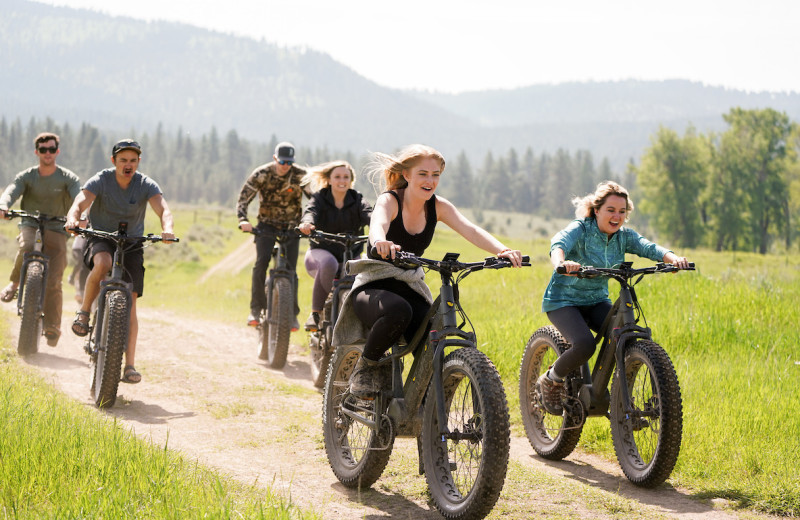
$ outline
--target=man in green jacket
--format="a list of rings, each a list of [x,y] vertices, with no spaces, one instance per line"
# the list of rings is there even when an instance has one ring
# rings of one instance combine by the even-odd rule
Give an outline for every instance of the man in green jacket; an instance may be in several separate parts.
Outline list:
[[[80,190],[80,182],[78,176],[68,169],[56,165],[56,159],[60,152],[59,148],[60,140],[58,135],[47,132],[38,135],[34,140],[35,152],[39,159],[39,164],[20,172],[0,196],[0,217],[5,218],[10,207],[21,197],[21,209],[27,212],[38,212],[51,216],[64,216]],[[43,252],[49,256],[47,283],[45,291],[43,326],[48,345],[56,346],[61,333],[60,329],[62,305],[62,276],[67,263],[66,249],[67,235],[62,223],[53,221],[47,224],[43,239]],[[9,302],[16,296],[24,254],[33,250],[37,223],[31,219],[23,219],[19,225],[20,233],[18,237],[19,248],[10,277],[10,282],[0,293],[0,301]]]

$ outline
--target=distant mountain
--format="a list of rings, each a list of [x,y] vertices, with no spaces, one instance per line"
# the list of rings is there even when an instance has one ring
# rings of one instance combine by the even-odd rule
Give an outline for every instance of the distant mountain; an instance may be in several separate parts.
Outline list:
[[[486,127],[515,127],[538,124],[646,123],[656,121],[710,121],[718,118],[735,106],[746,108],[771,108],[786,112],[795,119],[800,115],[800,95],[768,92],[753,93],[708,86],[684,80],[654,81],[639,81],[630,80],[613,82],[564,83],[556,85],[538,85],[510,90],[497,90],[451,94],[413,92],[417,97],[475,121]]]
[[[452,157],[463,149],[477,166],[487,151],[500,153],[532,147],[536,153],[584,149],[592,152],[597,162],[607,156],[619,172],[630,158],[638,159],[660,123],[682,132],[690,122],[703,132],[725,128],[721,115],[733,107],[773,107],[800,121],[800,94],[744,93],[685,81],[574,83],[449,95],[388,89],[375,84],[321,52],[280,47],[272,43],[228,35],[177,23],[141,21],[21,0],[4,0],[0,25],[0,115],[10,118],[52,117],[58,121],[87,122],[106,129],[150,131],[161,121],[169,132],[180,127],[197,135],[215,126],[221,134],[235,128],[241,137],[266,142],[272,134],[302,146],[321,147],[360,154],[370,150],[391,150],[412,142],[426,142]]]
[[[478,125],[404,93],[380,87],[321,53],[282,48],[272,43],[227,35],[176,23],[138,21],[128,18],[112,17],[85,10],[49,6],[22,0],[3,0],[3,12],[0,18],[0,111],[7,116],[51,116],[58,120],[87,121],[104,128],[152,128],[160,120],[169,128],[181,127],[191,132],[207,132],[213,124],[222,132],[234,127],[241,136],[267,141],[274,132],[280,139],[293,139],[299,145],[328,146],[334,149],[382,149],[416,141],[436,142],[439,137]]]

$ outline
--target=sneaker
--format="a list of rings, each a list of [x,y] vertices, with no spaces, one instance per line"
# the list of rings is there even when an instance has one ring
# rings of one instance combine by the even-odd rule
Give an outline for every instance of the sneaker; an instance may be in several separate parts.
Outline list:
[[[541,375],[537,381],[536,386],[541,395],[542,404],[547,412],[554,415],[563,415],[563,409],[562,402],[566,396],[565,386],[563,382],[558,382],[554,381],[548,377],[549,371]]]
[[[318,331],[319,327],[319,320],[320,320],[318,312],[314,312],[312,311],[309,316],[304,325],[305,330],[311,332]]]
[[[291,331],[294,332],[298,331],[300,328],[299,322],[297,318],[297,316],[296,315],[293,319],[292,325],[291,327]]]
[[[48,346],[52,347],[56,347],[60,337],[60,331],[54,328],[49,327],[45,330],[44,335],[47,341]]]
[[[372,397],[380,391],[389,389],[391,384],[391,365],[387,363],[378,364],[378,362],[366,359],[361,357],[357,363],[350,377],[349,381],[351,394],[360,398],[367,398]]]
[[[248,326],[253,327],[257,327],[260,323],[259,314],[261,313],[257,313],[251,312],[248,317],[247,324]]]

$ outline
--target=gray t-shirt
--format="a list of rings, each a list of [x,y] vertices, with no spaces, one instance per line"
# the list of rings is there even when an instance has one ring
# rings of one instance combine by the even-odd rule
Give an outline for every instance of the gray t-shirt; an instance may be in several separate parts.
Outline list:
[[[150,198],[156,195],[163,194],[155,181],[138,171],[134,174],[128,187],[123,190],[116,180],[116,172],[114,168],[109,168],[98,173],[86,182],[83,189],[93,193],[96,197],[90,208],[89,217],[90,226],[94,229],[111,232],[117,231],[121,221],[127,222],[127,232],[129,236],[144,236],[144,222],[147,205]]]
[[[74,199],[80,191],[80,181],[77,175],[65,168],[58,166],[53,174],[46,176],[40,176],[38,167],[32,167],[17,174],[12,182],[0,196],[0,208],[9,209],[19,197],[23,197],[20,206],[22,210],[33,213],[38,212],[51,216],[62,216],[66,214]],[[61,222],[51,221],[45,224],[46,229],[66,234]],[[34,219],[23,218],[19,227],[39,227]]]

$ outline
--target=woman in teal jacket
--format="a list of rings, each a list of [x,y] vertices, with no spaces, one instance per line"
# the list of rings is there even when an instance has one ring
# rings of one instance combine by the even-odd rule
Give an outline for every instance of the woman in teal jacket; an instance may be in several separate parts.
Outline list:
[[[548,412],[560,416],[563,411],[561,403],[565,395],[563,379],[569,372],[581,366],[591,358],[595,350],[593,331],[598,331],[612,305],[608,295],[608,283],[606,278],[578,278],[573,275],[582,265],[601,267],[615,267],[625,260],[625,254],[630,253],[656,261],[670,263],[683,268],[688,267],[688,260],[646,239],[630,228],[623,227],[634,207],[626,189],[614,182],[607,181],[598,185],[595,192],[571,201],[576,208],[576,219],[552,238],[550,256],[554,271],[543,298],[542,310],[571,346],[537,382],[542,393],[543,403]],[[567,275],[557,274],[554,269],[561,266],[566,269]]]

